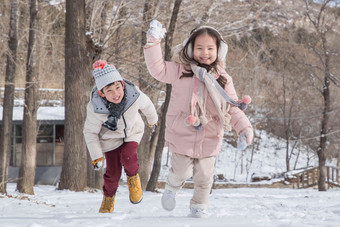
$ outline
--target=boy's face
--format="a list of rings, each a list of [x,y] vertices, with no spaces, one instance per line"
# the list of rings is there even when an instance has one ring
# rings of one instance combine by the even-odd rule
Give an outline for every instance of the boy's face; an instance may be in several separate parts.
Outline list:
[[[104,91],[102,92],[100,92],[102,97],[104,97],[110,102],[117,104],[121,102],[124,96],[124,88],[121,82],[118,81],[109,86],[105,86],[102,90]]]

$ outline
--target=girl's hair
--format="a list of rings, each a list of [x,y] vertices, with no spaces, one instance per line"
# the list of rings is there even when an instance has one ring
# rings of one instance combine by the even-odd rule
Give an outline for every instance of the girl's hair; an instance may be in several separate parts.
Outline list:
[[[208,27],[196,27],[190,32],[190,36],[184,47],[182,49],[179,54],[179,57],[182,62],[191,63],[197,64],[198,66],[203,67],[208,71],[213,70],[217,73],[217,66],[219,62],[219,61],[218,57],[216,59],[213,63],[209,65],[205,64],[202,64],[195,60],[193,56],[194,48],[195,41],[197,37],[203,34],[207,34],[212,37],[216,40],[217,51],[219,51],[219,47],[221,46],[221,42],[223,42],[221,36],[218,31],[212,28]],[[222,76],[220,76],[217,80],[217,81],[224,89],[224,85],[228,82],[226,78]],[[188,70],[186,74],[184,71],[180,78],[185,77],[192,77],[194,74],[192,70]],[[187,53],[192,53],[191,56]],[[190,50],[187,48],[191,48]],[[218,52],[217,55],[218,56]]]

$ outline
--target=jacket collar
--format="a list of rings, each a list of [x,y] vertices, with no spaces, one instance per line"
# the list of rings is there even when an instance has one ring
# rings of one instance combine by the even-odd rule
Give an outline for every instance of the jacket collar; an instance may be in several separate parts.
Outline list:
[[[129,81],[124,79],[125,85],[127,102],[123,111],[123,113],[136,101],[140,94],[140,93],[132,82]],[[96,86],[92,89],[91,96],[91,101],[95,113],[104,114],[109,114],[109,110],[106,108],[105,104],[100,96],[99,96],[97,87]]]

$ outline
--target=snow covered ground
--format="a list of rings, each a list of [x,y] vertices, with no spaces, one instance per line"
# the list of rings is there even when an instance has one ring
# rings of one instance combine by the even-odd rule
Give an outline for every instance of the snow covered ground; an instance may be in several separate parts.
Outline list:
[[[134,205],[130,203],[127,186],[123,184],[119,187],[116,198],[115,211],[111,214],[102,214],[98,213],[102,198],[102,191],[73,192],[68,190],[58,191],[55,186],[38,185],[34,189],[35,195],[31,196],[23,195],[15,191],[16,184],[10,182],[7,189],[8,196],[0,195],[0,227],[41,227],[62,226],[73,227],[94,226],[98,227],[113,226],[124,227],[145,226],[166,227],[179,226],[183,227],[210,226],[254,226],[268,227],[277,226],[281,227],[290,226],[306,227],[313,226],[325,226],[332,227],[340,226],[340,188],[321,192],[315,189],[288,189],[258,188],[214,189],[210,197],[210,207],[211,217],[204,219],[199,219],[188,217],[189,209],[189,204],[193,191],[192,189],[183,189],[179,193],[175,210],[170,212],[163,210],[160,202],[162,189],[159,189],[159,193],[145,192],[143,200],[140,204]],[[216,162],[216,174],[223,174],[227,183],[249,183],[252,174],[273,176],[285,171],[285,143],[261,131],[261,138],[258,142],[258,149],[251,155],[251,148],[241,152],[226,142],[223,143],[222,151],[219,155]],[[296,162],[297,168],[301,167],[317,165],[317,158],[304,150],[296,161],[297,152],[292,155],[292,166]],[[165,180],[168,168],[165,164],[167,159],[167,152],[163,152],[162,167],[159,180]],[[122,178],[125,183],[126,177],[123,173]],[[273,180],[268,180],[265,184],[270,184]]]
[[[314,189],[279,189],[257,188],[219,189],[213,190],[210,199],[210,207],[211,217],[200,219],[188,217],[190,199],[192,195],[192,189],[183,189],[179,193],[175,210],[170,212],[163,210],[160,203],[161,193],[145,192],[143,200],[140,204],[134,205],[129,202],[127,185],[121,185],[117,193],[115,209],[112,214],[102,214],[98,213],[102,195],[101,191],[91,192],[72,192],[67,190],[61,191],[55,190],[55,186],[38,186],[34,188],[35,196],[23,196],[15,192],[15,184],[11,183],[8,186],[8,193],[12,198],[5,197],[0,195],[0,226],[5,227],[9,226],[13,227],[24,226],[30,227],[53,226],[81,227],[90,226],[102,227],[107,226],[128,227],[143,226],[166,227],[181,226],[185,227],[196,226],[259,226],[264,227],[281,226],[296,226],[300,227],[309,226],[339,226],[340,220],[340,189],[331,189],[326,192],[319,192]]]

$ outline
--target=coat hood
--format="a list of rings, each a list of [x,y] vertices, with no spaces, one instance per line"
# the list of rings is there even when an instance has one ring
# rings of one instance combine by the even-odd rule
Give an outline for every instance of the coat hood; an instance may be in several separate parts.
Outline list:
[[[92,89],[91,96],[91,101],[95,113],[105,114],[109,114],[109,111],[105,105],[105,104],[100,96],[99,97],[97,86],[96,86]],[[129,81],[124,79],[127,98],[127,102],[123,111],[123,112],[130,107],[139,96],[140,94],[139,92],[134,85],[134,84]]]

